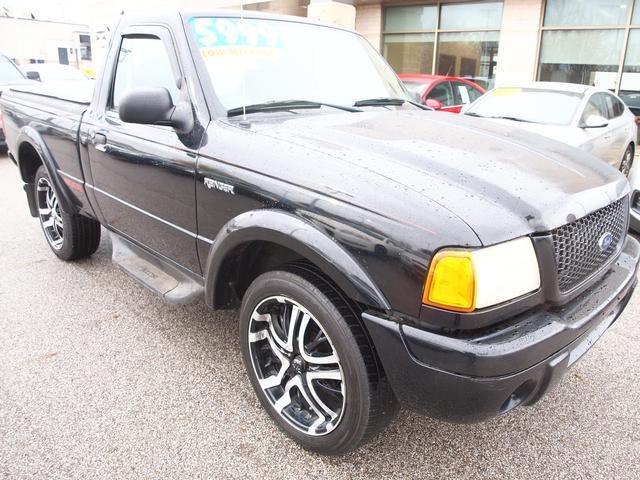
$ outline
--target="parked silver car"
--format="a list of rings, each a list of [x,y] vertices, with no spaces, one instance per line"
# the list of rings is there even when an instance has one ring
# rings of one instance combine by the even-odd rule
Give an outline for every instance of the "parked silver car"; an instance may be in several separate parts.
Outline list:
[[[640,234],[640,165],[636,165],[632,171],[629,179],[631,186],[631,197],[630,220],[630,229]]]
[[[608,90],[576,84],[548,82],[535,82],[525,86],[509,87],[502,86],[488,92],[464,110],[466,115],[488,118],[501,123],[517,123],[518,127],[568,144],[589,152],[607,162],[629,177],[636,147],[637,131],[634,115],[622,101]]]

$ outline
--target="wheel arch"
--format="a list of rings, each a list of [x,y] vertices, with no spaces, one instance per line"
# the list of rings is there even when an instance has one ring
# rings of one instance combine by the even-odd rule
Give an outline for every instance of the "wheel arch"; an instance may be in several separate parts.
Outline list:
[[[63,212],[71,214],[76,212],[68,189],[58,174],[57,165],[40,134],[33,127],[24,127],[18,135],[16,143],[17,146],[15,159],[19,169],[21,177],[26,186],[25,189],[33,189],[36,173],[41,164],[44,166],[52,182]]]
[[[350,298],[359,303],[382,310],[390,310],[389,303],[370,277],[349,252],[306,220],[280,210],[258,210],[244,213],[234,218],[222,228],[209,252],[205,267],[205,292],[207,304],[214,308],[227,308],[237,306],[244,292],[253,279],[261,273],[295,260],[303,260],[312,264]]]

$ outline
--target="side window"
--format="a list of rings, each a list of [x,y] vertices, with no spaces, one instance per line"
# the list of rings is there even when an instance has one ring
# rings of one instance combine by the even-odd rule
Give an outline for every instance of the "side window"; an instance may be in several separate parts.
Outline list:
[[[123,37],[118,57],[114,82],[112,88],[111,107],[117,111],[121,99],[129,90],[137,88],[160,87],[166,88],[170,93],[174,103],[178,103],[179,91],[176,85],[176,74],[173,70],[169,57],[162,40],[156,37]]]
[[[437,100],[441,102],[443,107],[453,106],[455,103],[453,93],[449,82],[441,82],[432,88],[427,95],[425,99],[433,99]]]
[[[597,94],[592,95],[587,104],[584,111],[582,118],[583,123],[589,117],[593,115],[600,116],[605,118],[609,118],[607,107],[604,101],[604,95],[600,93],[595,93]]]
[[[462,105],[466,105],[474,101],[482,95],[480,91],[469,85],[465,83],[459,82],[452,82],[454,90],[458,98],[458,103]]]
[[[607,94],[606,96],[608,107],[609,105],[609,111],[611,114],[610,118],[616,118],[622,115],[624,111],[624,106],[620,100],[612,95]]]

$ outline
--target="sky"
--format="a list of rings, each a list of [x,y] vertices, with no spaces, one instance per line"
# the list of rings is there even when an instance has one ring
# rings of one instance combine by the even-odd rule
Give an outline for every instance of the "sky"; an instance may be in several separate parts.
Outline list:
[[[64,20],[70,22],[82,21],[87,18],[87,0],[0,0],[0,7],[7,7],[21,11],[30,10],[34,12],[37,18],[40,17],[51,20]]]

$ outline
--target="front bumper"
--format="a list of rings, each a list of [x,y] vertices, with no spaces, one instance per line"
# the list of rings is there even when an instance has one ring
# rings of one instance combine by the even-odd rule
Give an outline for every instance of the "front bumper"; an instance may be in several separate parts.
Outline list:
[[[640,247],[635,239],[628,237],[619,257],[600,281],[571,302],[559,308],[533,310],[478,333],[467,333],[463,336],[449,336],[420,329],[366,313],[363,318],[394,392],[403,405],[436,418],[464,423],[481,421],[506,412],[519,405],[529,405],[539,400],[615,321],[624,309],[636,286]]]

